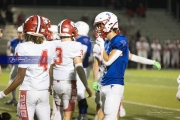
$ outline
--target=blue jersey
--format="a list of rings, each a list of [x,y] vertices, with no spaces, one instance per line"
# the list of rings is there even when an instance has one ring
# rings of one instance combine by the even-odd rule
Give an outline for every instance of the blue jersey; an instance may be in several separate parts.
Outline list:
[[[106,68],[103,76],[101,82],[102,85],[119,84],[124,85],[124,76],[126,67],[128,63],[129,55],[129,50],[128,41],[126,37],[122,35],[117,35],[110,40],[111,41],[106,41],[105,44],[105,49],[107,54],[109,55],[112,50],[115,49],[122,51],[122,53],[123,55],[118,57],[110,66],[106,66]]]
[[[86,36],[79,36],[77,40],[76,41],[81,43],[82,44],[87,46],[87,51],[84,58],[83,63],[83,67],[86,68],[89,66],[89,59],[92,49],[92,45],[90,41],[90,37]]]
[[[15,39],[10,40],[10,45],[12,50],[15,51],[15,49],[19,43],[23,43],[24,41],[25,40],[20,40],[17,38],[13,38]]]

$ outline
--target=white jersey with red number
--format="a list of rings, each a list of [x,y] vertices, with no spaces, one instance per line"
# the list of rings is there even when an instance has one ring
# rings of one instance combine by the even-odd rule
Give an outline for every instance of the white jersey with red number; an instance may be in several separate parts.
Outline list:
[[[54,80],[76,80],[76,74],[73,60],[74,58],[80,56],[78,57],[82,57],[83,53],[83,51],[82,44],[78,42],[72,41],[68,41],[64,42],[61,42],[57,43],[56,41],[56,58],[54,62],[55,64],[53,68],[53,76]]]
[[[20,56],[19,57],[23,56],[27,56],[27,58],[31,56],[36,56],[38,57],[34,58],[35,60],[34,64],[28,64],[28,61],[27,64],[19,64],[18,67],[21,68],[27,68],[25,77],[23,82],[20,87],[20,90],[47,90],[49,86],[49,70],[50,66],[53,62],[53,58],[55,57],[55,45],[48,41],[45,41],[41,44],[34,44],[34,43],[30,41],[31,42],[26,42],[18,45],[16,49],[16,55]],[[32,58],[28,60],[31,62]]]

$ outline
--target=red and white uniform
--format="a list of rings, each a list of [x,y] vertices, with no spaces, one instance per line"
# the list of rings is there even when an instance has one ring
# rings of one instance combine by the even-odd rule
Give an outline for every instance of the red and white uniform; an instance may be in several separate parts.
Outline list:
[[[74,58],[79,56],[82,57],[82,44],[78,42],[74,41],[70,41],[62,42],[59,41],[59,42],[60,43],[56,42],[56,58],[54,62],[55,64],[53,68],[53,76],[54,80],[53,83],[55,93],[58,95],[61,100],[61,101],[63,104],[63,109],[66,111],[73,111],[75,107],[75,104],[77,96],[76,79],[76,73],[73,60],[74,60]]]
[[[26,42],[18,45],[16,49],[16,55],[21,56],[38,56],[39,60],[35,61],[38,63],[32,64],[19,64],[18,67],[21,68],[27,68],[23,83],[21,85],[19,91],[20,89],[18,108],[18,113],[21,119],[24,120],[33,120],[35,111],[39,118],[39,120],[49,120],[50,118],[50,114],[49,95],[48,91],[49,85],[49,70],[50,66],[53,62],[53,59],[55,55],[55,49],[54,45],[47,41],[45,41],[41,44],[35,44],[32,42]]]
[[[93,57],[95,57],[102,63],[101,49],[100,48],[96,43],[93,48]],[[100,80],[103,74],[104,68],[102,64],[101,65],[99,68],[98,78],[98,82],[100,82]],[[95,93],[95,100],[96,104],[101,104],[100,99],[100,95],[99,91]]]

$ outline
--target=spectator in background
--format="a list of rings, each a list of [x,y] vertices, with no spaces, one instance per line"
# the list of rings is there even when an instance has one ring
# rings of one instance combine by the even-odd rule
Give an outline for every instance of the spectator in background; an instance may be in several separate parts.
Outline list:
[[[146,13],[147,9],[141,2],[137,8],[137,13],[139,17],[141,17],[145,18],[146,17]]]
[[[152,55],[152,59],[154,60],[158,60],[156,61],[161,62],[161,57],[160,53],[161,49],[161,45],[159,43],[158,39],[154,39],[152,45],[151,43]]]
[[[6,11],[8,7],[9,3],[9,1],[7,0],[0,0],[0,9],[4,11]]]
[[[5,19],[2,14],[2,11],[0,9],[0,25],[5,25],[6,23]]]
[[[170,40],[165,40],[163,46],[162,52],[163,60],[163,66],[164,68],[168,68],[170,64]]]
[[[115,8],[116,0],[108,0],[107,6],[109,10],[114,10]]]
[[[13,24],[13,20],[14,22],[13,17],[13,13],[11,9],[11,7],[9,7],[6,11],[6,20],[9,24]]]
[[[134,17],[135,7],[133,2],[131,1],[133,0],[128,0],[126,6],[126,14],[130,16],[130,17]]]
[[[25,20],[25,16],[23,12],[22,12],[18,15],[17,20],[17,24],[18,26],[22,25],[22,22],[23,24]]]
[[[141,37],[140,36],[139,41],[136,42],[137,55],[143,57],[147,58],[149,49],[149,43],[147,42],[145,37]],[[137,67],[139,70],[141,66],[140,67],[140,63],[139,64],[138,62]],[[146,65],[144,63],[143,65],[143,69],[146,69]]]
[[[180,47],[179,40],[175,40],[172,45],[171,48],[172,57],[171,62],[172,68],[175,68],[175,65],[178,69],[179,67],[179,59]]]
[[[0,41],[3,35],[3,31],[4,30],[0,29]],[[1,64],[0,66],[0,76],[2,72],[1,68]]]
[[[13,117],[7,112],[4,112],[0,113],[0,120],[9,120]]]
[[[135,33],[135,24],[132,18],[130,17],[128,17],[128,20],[125,24],[125,28],[127,32],[127,35],[130,36],[134,35]]]

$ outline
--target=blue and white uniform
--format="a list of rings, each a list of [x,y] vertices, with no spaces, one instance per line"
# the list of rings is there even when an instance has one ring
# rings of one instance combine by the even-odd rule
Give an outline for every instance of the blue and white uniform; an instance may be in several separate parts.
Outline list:
[[[89,68],[89,58],[91,54],[92,50],[92,43],[90,41],[90,37],[86,36],[79,36],[76,41],[81,43],[83,47],[83,66],[86,76],[87,80],[88,79],[90,71]],[[88,107],[85,94],[86,91],[85,88],[78,75],[77,76],[77,93],[78,93],[77,97],[79,109],[79,113],[82,114],[87,114],[87,109]]]
[[[99,88],[100,90],[102,106],[105,116],[104,120],[115,120],[117,115],[121,99],[123,97],[124,89],[124,76],[125,72],[128,62],[129,54],[129,50],[128,41],[126,37],[122,35],[117,35],[110,40],[111,41],[106,41],[105,44],[105,49],[107,54],[109,55],[111,52],[111,51],[116,49],[117,50],[122,51],[122,56],[120,56],[109,66],[105,66],[105,70],[101,80],[100,83],[101,84]]]

